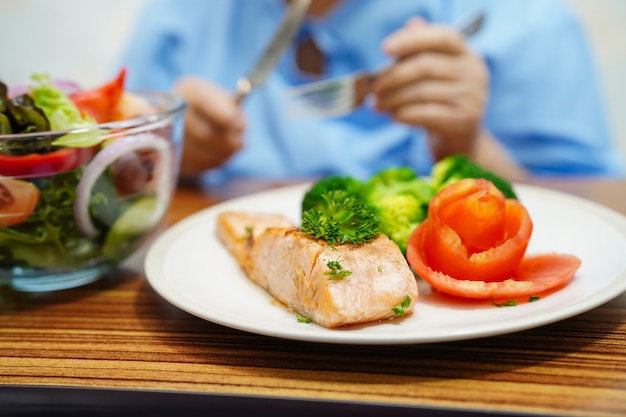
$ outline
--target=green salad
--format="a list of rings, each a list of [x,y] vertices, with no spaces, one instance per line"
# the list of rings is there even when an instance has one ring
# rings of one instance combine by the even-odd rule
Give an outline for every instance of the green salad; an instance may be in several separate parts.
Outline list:
[[[87,263],[117,262],[131,254],[148,230],[152,229],[163,216],[171,188],[171,146],[167,138],[151,132],[132,133],[110,124],[136,115],[137,107],[124,89],[125,70],[121,70],[114,80],[95,89],[83,90],[69,83],[54,83],[46,75],[35,75],[27,86],[11,90],[0,81],[0,278],[44,270],[64,271],[82,267]],[[142,103],[142,111],[148,107]]]

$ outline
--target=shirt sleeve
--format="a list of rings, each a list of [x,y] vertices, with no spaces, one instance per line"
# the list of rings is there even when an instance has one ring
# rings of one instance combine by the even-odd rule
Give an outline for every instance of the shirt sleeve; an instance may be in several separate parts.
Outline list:
[[[581,25],[571,11],[559,0],[550,1],[541,0],[524,2],[512,1],[498,2],[480,43],[484,49],[485,57],[491,72],[491,89],[486,121],[488,128],[508,149],[516,160],[536,175],[623,175],[623,166],[616,151],[606,117],[594,60]]]

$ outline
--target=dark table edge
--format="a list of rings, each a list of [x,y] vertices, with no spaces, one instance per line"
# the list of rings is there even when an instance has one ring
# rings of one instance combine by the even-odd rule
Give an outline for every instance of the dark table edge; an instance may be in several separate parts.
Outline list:
[[[153,417],[178,416],[182,417],[233,416],[245,415],[259,417],[270,416],[274,417],[293,416],[303,417],[314,416],[335,416],[348,417],[391,416],[396,417],[413,416],[444,417],[535,417],[539,414],[529,414],[459,408],[448,408],[399,404],[387,404],[367,402],[304,399],[281,397],[152,390],[23,385],[0,385],[0,415],[4,417],[25,416],[31,417],[40,416],[52,417],[61,416],[132,416],[143,415]]]

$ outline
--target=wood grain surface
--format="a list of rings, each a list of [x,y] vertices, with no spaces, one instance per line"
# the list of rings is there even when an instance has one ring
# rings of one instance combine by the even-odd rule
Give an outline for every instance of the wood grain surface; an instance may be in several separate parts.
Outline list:
[[[488,412],[601,417],[626,415],[626,293],[591,311],[557,323],[517,333],[475,340],[421,345],[375,346],[332,345],[284,340],[241,332],[205,321],[178,310],[153,291],[142,274],[129,270],[122,270],[95,283],[75,289],[42,294],[19,293],[4,289],[0,293],[0,389],[33,386],[110,388],[262,396],[428,406]],[[197,188],[179,188],[167,219],[171,224],[194,212],[231,197],[281,184],[240,182],[221,189]],[[542,185],[583,196],[626,214],[626,181],[577,180],[559,181],[538,181]]]

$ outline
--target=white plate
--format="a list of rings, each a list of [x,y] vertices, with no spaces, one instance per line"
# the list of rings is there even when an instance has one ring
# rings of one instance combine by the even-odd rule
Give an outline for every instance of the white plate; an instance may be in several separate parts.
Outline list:
[[[213,206],[188,217],[164,232],[149,249],[145,262],[145,274],[153,288],[170,303],[193,315],[221,325],[254,333],[289,339],[333,343],[360,344],[396,344],[438,342],[476,338],[514,332],[555,322],[592,309],[614,298],[626,290],[626,217],[597,204],[577,197],[536,187],[518,185],[515,190],[533,218],[534,230],[527,253],[559,252],[576,255],[582,260],[582,265],[572,282],[566,287],[533,303],[521,303],[514,307],[498,308],[488,302],[458,302],[431,290],[427,284],[419,280],[419,299],[413,314],[403,319],[344,329],[327,329],[315,324],[297,322],[295,315],[273,301],[271,296],[253,283],[242,273],[237,264],[215,236],[216,214],[225,210],[265,211],[285,214],[299,223],[301,197],[309,185],[299,185],[259,193],[235,199]]]

